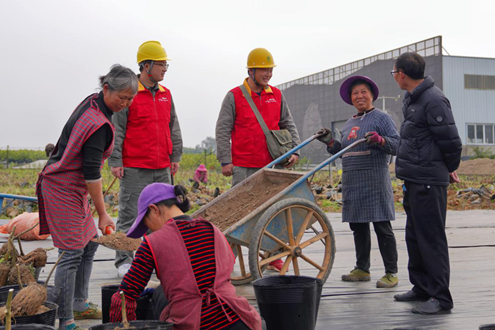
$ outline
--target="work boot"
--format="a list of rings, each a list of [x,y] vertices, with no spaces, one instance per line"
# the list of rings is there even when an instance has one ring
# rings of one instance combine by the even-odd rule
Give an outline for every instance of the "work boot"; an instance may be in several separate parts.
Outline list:
[[[342,275],[342,280],[348,282],[368,281],[370,281],[370,273],[357,268],[355,268],[348,274],[346,274]]]
[[[386,273],[382,278],[378,280],[376,285],[378,289],[379,288],[391,288],[397,286],[398,282],[398,278],[396,274],[388,273]]]
[[[429,299],[426,297],[421,296],[417,294],[412,290],[410,290],[405,293],[394,295],[394,299],[397,301],[425,301]]]
[[[441,314],[450,313],[452,309],[448,309],[441,306],[438,300],[434,298],[431,298],[425,302],[417,304],[412,310],[413,313],[418,314],[428,315],[437,314]]]
[[[65,327],[64,330],[83,330],[82,328],[78,326],[74,323],[72,323],[72,324]]]
[[[59,326],[58,330],[83,330],[82,328],[78,326],[74,323],[66,324],[61,320],[60,319]]]
[[[98,305],[97,305],[91,302],[90,302],[86,304],[87,308],[83,311],[73,311],[74,317],[75,320],[88,319],[101,319],[102,317],[102,312],[100,308],[99,310]]]

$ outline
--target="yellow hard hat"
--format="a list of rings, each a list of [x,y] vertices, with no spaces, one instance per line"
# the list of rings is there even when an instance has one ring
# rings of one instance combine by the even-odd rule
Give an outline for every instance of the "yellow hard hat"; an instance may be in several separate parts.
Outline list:
[[[166,61],[171,60],[167,55],[165,50],[162,46],[159,41],[146,41],[139,47],[137,55],[137,63],[141,63],[141,62],[146,60],[159,61]]]
[[[272,55],[269,51],[263,48],[256,48],[251,51],[248,56],[247,63],[247,68],[272,68],[276,66]]]

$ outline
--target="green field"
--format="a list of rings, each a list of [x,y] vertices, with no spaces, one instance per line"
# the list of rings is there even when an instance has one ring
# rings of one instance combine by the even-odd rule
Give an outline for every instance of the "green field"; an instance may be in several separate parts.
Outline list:
[[[222,194],[230,188],[231,178],[222,176],[220,165],[214,155],[195,154],[185,154],[180,164],[180,169],[174,178],[174,183],[183,185],[188,189],[193,211],[197,210],[201,205],[212,200],[213,192],[217,186]],[[35,196],[35,187],[37,179],[38,169],[0,169],[0,193],[5,193],[29,196]],[[470,200],[456,198],[458,190],[469,188],[479,188],[482,184],[493,190],[495,176],[487,177],[476,176],[472,177],[461,176],[462,183],[449,186],[449,209],[457,210],[476,209],[495,209],[495,201],[484,200],[479,204],[473,204]],[[336,187],[340,180],[339,172],[333,171],[331,178],[327,170],[322,170],[316,174],[312,182],[312,186],[329,187]],[[201,163],[206,163],[208,170],[208,184],[197,190],[192,190],[192,179],[196,168]],[[325,193],[316,197],[318,205],[326,212],[341,212],[341,203],[326,198]],[[109,193],[111,199],[107,204],[107,210],[115,218],[118,214],[118,202],[119,180],[117,180]],[[393,178],[392,183],[395,194],[396,211],[403,211],[401,202],[402,196],[401,181]],[[11,208],[5,210],[1,217],[11,218],[26,210],[26,205],[16,201]],[[103,179],[103,190],[106,191],[114,179],[106,163],[102,171]],[[306,160],[303,158],[295,170],[307,170]],[[36,212],[36,205],[31,209]],[[341,198],[340,194],[337,199]]]

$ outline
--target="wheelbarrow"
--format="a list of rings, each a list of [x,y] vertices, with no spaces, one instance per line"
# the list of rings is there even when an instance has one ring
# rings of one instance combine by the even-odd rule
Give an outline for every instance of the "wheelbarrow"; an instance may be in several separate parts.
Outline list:
[[[224,233],[236,256],[238,265],[234,268],[230,281],[235,285],[245,284],[262,277],[269,264],[277,259],[285,259],[280,274],[306,275],[318,278],[325,282],[332,269],[335,253],[335,239],[332,227],[326,215],[315,202],[315,197],[311,189],[308,179],[321,169],[334,161],[347,151],[366,139],[358,140],[326,160],[308,172],[300,172],[275,169],[276,165],[318,137],[314,135],[254,174],[204,206],[193,214],[193,218],[203,218],[213,223]],[[247,253],[248,263],[244,261]],[[243,254],[243,249],[249,250]]]

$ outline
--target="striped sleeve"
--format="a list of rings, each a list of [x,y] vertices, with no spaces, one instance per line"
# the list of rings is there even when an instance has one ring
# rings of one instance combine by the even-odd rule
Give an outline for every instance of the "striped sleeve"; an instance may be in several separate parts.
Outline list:
[[[122,313],[120,291],[118,291],[112,296],[111,300],[111,304],[110,308],[109,315],[110,322],[122,322]],[[134,300],[130,300],[126,298],[126,316],[128,321],[133,321],[137,319],[136,314],[137,302]]]
[[[124,277],[117,293],[112,296],[112,300],[110,308],[110,322],[121,322],[121,299],[118,292],[123,291],[126,299],[126,308],[130,308],[131,312],[128,311],[128,320],[135,320],[136,301],[150,280],[153,270],[155,267],[155,262],[151,252],[151,250],[146,238],[145,236],[136,253],[135,257],[130,269]]]

